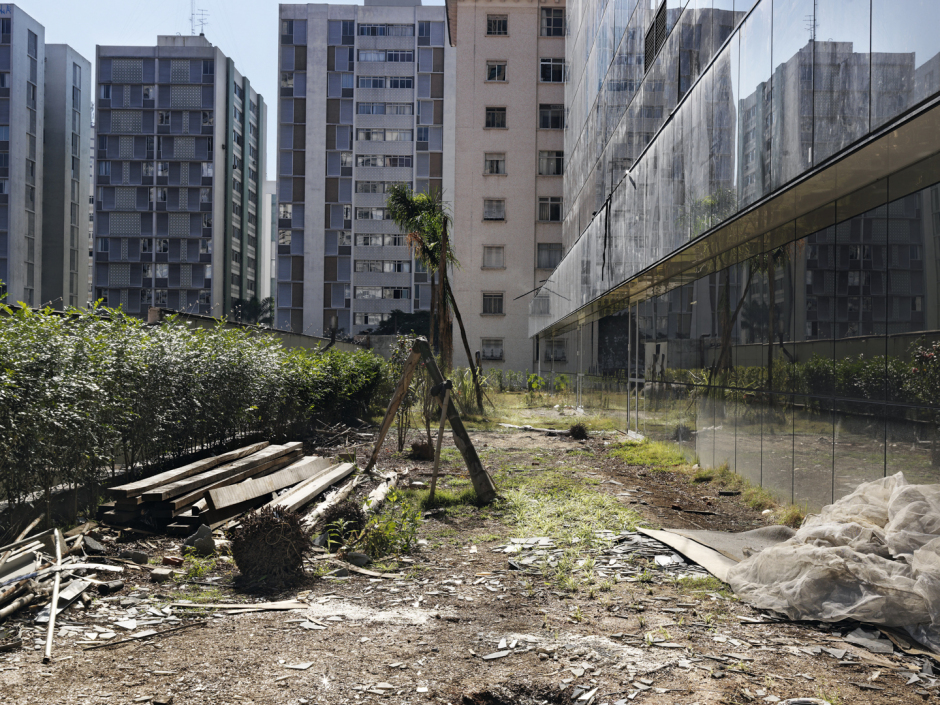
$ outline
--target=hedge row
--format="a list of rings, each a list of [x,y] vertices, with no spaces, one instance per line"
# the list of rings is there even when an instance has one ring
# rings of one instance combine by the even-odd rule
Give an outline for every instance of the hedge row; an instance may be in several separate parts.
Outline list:
[[[364,414],[384,376],[384,363],[370,352],[284,350],[275,338],[250,330],[220,326],[210,329],[196,328],[173,319],[156,327],[116,310],[71,311],[68,315],[4,307],[0,311],[0,490],[2,498],[15,505],[33,492],[46,492],[60,483],[94,487],[120,464],[139,473],[174,462],[193,451],[219,449],[242,437],[257,436],[274,441],[304,438],[314,423]]]

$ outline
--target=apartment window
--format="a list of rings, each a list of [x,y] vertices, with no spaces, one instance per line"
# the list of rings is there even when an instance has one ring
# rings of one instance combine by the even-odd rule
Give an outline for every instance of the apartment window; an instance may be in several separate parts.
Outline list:
[[[565,62],[563,58],[542,58],[540,61],[540,82],[553,82],[557,83],[564,82]]]
[[[486,66],[486,81],[495,82],[504,82],[507,80],[506,73],[507,62],[503,61],[487,61]]]
[[[483,360],[487,360],[496,361],[504,359],[503,350],[503,339],[491,338],[485,338],[481,340],[481,354]]]
[[[385,103],[357,103],[357,114],[364,114],[385,115]]]
[[[211,192],[211,188],[200,188],[200,203],[211,203],[212,201]]]
[[[554,104],[539,104],[539,129],[564,129],[564,105]]]
[[[357,129],[356,139],[360,141],[385,141],[385,129]]]
[[[402,234],[388,234],[384,235],[383,242],[384,246],[389,247],[403,247],[407,245],[407,237]]]
[[[506,107],[487,107],[485,117],[485,128],[506,128]]]
[[[157,162],[157,176],[163,177],[167,177],[169,174],[169,162]]]
[[[112,86],[109,84],[102,84],[100,87],[100,98],[104,100],[109,100],[111,97],[111,90]]]
[[[281,72],[280,87],[285,88],[293,89],[294,83],[294,76],[293,72]]]
[[[27,54],[32,57],[36,58],[38,54],[38,38],[36,34],[28,30],[27,35]]]
[[[204,76],[210,75],[214,75],[214,60],[203,60],[202,65],[202,72]]]
[[[561,222],[562,218],[562,197],[539,197],[538,218],[539,221]]]
[[[155,274],[155,278],[168,278],[169,274],[169,265],[165,263],[157,263],[154,268]]]
[[[377,234],[355,234],[355,245],[360,247],[383,246],[383,235]]]
[[[539,175],[559,176],[563,174],[564,164],[564,151],[548,150],[550,151],[539,151],[539,162],[538,171]]]
[[[355,260],[355,272],[370,273],[378,273],[382,272],[382,261],[378,260]]]
[[[561,261],[563,254],[563,248],[561,243],[539,243],[537,246],[537,269],[555,269]]]
[[[389,211],[385,208],[379,207],[356,207],[356,220],[386,220],[391,218]]]
[[[98,175],[105,177],[110,177],[111,171],[111,163],[108,161],[98,161]]]
[[[170,111],[157,111],[157,125],[170,125],[171,120]]]
[[[156,188],[156,200],[159,202],[167,202],[168,189],[164,187]]]
[[[483,293],[483,305],[482,314],[487,315],[501,315],[504,313],[503,306],[503,301],[504,295],[501,293]]]
[[[489,36],[504,36],[508,35],[508,15],[487,15],[487,29],[486,34]]]
[[[505,153],[486,153],[484,156],[484,174],[493,175],[502,175],[506,174],[505,165]]]
[[[484,246],[483,251],[483,268],[490,269],[501,269],[505,268],[504,251],[504,246]]]
[[[396,141],[404,141],[408,142],[413,141],[413,130],[385,130],[385,141],[393,142]]]
[[[149,238],[145,238],[140,241],[140,249],[141,253],[145,254],[149,254],[153,253],[153,240]]]
[[[566,350],[566,340],[551,339],[543,343],[544,349],[544,362],[550,362],[554,361],[563,362],[567,361]]]
[[[98,252],[109,252],[109,246],[110,240],[107,238],[97,238],[98,248]]]
[[[385,88],[385,77],[365,76],[358,76],[358,88]]]
[[[169,253],[169,239],[158,239],[156,242],[156,253]]]
[[[499,199],[484,199],[484,220],[497,221],[505,221],[505,200]]]
[[[10,76],[9,72],[2,72],[0,75],[0,88],[10,88]]]
[[[385,106],[386,115],[413,115],[413,104],[407,103],[387,103]]]
[[[142,87],[142,100],[151,100],[155,99],[155,86],[151,85],[146,85]]]
[[[413,51],[386,51],[385,59],[387,62],[408,63],[414,61],[414,55]]]
[[[394,88],[409,89],[413,88],[413,77],[388,77],[388,88]]]
[[[388,260],[382,262],[382,271],[385,273],[411,273],[411,262],[408,260]]]
[[[565,35],[565,9],[543,8],[541,11],[541,36],[549,36],[560,37]]]

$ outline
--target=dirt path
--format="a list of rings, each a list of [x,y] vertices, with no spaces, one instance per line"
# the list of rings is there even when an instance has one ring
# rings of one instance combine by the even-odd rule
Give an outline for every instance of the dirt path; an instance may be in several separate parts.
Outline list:
[[[126,574],[129,587],[113,599],[71,608],[61,615],[53,664],[41,666],[40,630],[26,632],[26,650],[0,655],[0,703],[140,703],[173,695],[175,703],[468,703],[472,704],[613,703],[698,704],[773,702],[801,696],[823,698],[833,703],[907,703],[938,697],[928,678],[906,685],[921,661],[904,655],[875,655],[841,640],[847,629],[823,629],[783,623],[767,623],[762,615],[733,599],[714,579],[678,579],[685,569],[659,570],[651,560],[595,550],[592,567],[577,566],[578,590],[566,590],[532,567],[512,570],[509,562],[522,556],[492,550],[520,537],[503,509],[459,506],[427,516],[420,533],[426,545],[393,568],[408,577],[396,580],[365,577],[318,578],[286,594],[252,599],[231,590],[232,566],[222,560],[196,584],[160,587]],[[609,437],[582,443],[525,432],[479,432],[474,440],[490,471],[524,477],[551,471],[563,473],[634,508],[650,525],[741,530],[760,525],[764,517],[730,497],[717,497],[677,475],[628,466],[607,456]],[[114,620],[161,621],[147,629],[164,630],[173,624],[151,612],[182,596],[200,601],[303,598],[308,610],[227,614],[210,608],[197,611],[207,623],[160,638],[87,651],[77,644],[97,628],[122,632]],[[459,488],[467,483],[450,445],[441,486]],[[430,465],[388,456],[384,463],[411,466],[413,480],[425,481]],[[194,610],[167,610],[187,624]],[[176,544],[152,542],[156,556]],[[671,508],[675,506],[715,514],[691,514]]]

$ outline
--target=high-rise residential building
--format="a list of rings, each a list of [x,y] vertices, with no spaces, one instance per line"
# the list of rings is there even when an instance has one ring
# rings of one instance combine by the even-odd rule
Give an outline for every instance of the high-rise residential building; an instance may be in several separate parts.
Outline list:
[[[44,27],[16,5],[4,4],[0,6],[0,281],[8,302],[36,306],[46,302],[57,308],[84,303],[84,286],[78,286],[84,271],[84,259],[78,255],[78,223],[82,186],[87,183],[87,141],[90,129],[89,63],[66,45],[46,45]]]
[[[456,119],[455,194],[453,243],[461,267],[452,275],[452,286],[474,354],[479,351],[484,369],[495,367],[519,372],[536,367],[540,348],[527,337],[529,293],[548,277],[562,257],[565,92],[565,3],[560,0],[490,2],[482,0],[447,0],[449,39],[456,51],[456,91],[460,107]],[[455,364],[466,364],[464,347],[456,345]],[[553,353],[545,347],[542,357]]]
[[[454,55],[445,39],[445,7],[422,7],[419,0],[366,0],[364,6],[322,4],[280,5],[279,46],[277,281],[277,328],[315,335],[335,328],[350,335],[370,330],[396,310],[410,313],[430,307],[429,273],[417,270],[407,240],[390,219],[385,192],[391,184],[406,183],[417,191],[439,191],[445,201],[453,200]]]
[[[269,276],[265,288],[263,286],[261,299],[270,298],[275,299],[277,290],[276,269],[277,245],[277,207],[276,180],[266,180],[263,185],[264,203],[264,209],[263,214],[266,225],[266,248],[263,253],[267,263],[266,270]]]
[[[935,482],[940,458],[936,442],[940,404],[933,384],[940,333],[940,38],[920,29],[940,23],[940,5],[904,0],[712,0],[706,3],[569,0],[564,258],[530,302],[530,333],[545,348],[560,352],[539,369],[549,379],[563,373],[574,383],[572,399],[622,416],[622,425],[658,439],[680,441],[703,466],[725,466],[786,500],[816,508],[853,490],[859,483],[903,471],[918,482]]]
[[[134,313],[145,314],[150,306],[218,316],[227,315],[240,303],[259,297],[261,279],[267,277],[259,263],[263,190],[266,107],[262,98],[224,53],[202,36],[158,36],[156,46],[97,46],[95,241],[94,282],[96,298]]]
[[[89,168],[91,162],[89,137],[91,133],[91,63],[69,46],[46,44],[45,49],[45,111],[43,151],[41,304],[63,309],[72,306],[84,306],[87,300],[87,283],[88,273],[86,216],[87,200],[91,182]]]

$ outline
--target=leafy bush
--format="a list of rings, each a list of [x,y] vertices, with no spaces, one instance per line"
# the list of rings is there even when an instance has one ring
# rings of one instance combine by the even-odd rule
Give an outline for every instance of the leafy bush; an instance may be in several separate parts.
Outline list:
[[[365,413],[383,377],[383,363],[369,352],[283,350],[275,337],[246,329],[194,328],[175,319],[155,327],[115,309],[73,310],[66,315],[0,305],[0,495],[15,506],[36,491],[44,493],[48,502],[53,486],[64,483],[90,488],[94,497],[108,470],[123,465],[138,475],[178,461],[185,454],[199,450],[216,451],[250,435],[274,441],[304,438],[314,424]]]

